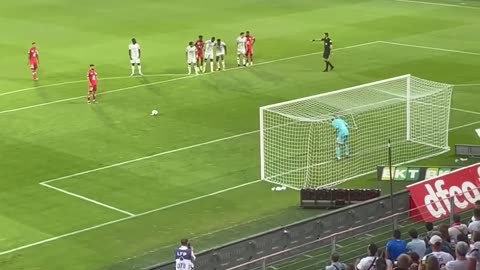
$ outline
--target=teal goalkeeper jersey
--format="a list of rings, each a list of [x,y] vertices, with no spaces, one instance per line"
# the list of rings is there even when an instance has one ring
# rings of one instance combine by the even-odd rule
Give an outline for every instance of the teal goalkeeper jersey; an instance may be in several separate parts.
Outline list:
[[[332,123],[333,127],[337,130],[337,134],[345,136],[348,136],[349,134],[348,125],[343,119],[337,118],[332,121]]]

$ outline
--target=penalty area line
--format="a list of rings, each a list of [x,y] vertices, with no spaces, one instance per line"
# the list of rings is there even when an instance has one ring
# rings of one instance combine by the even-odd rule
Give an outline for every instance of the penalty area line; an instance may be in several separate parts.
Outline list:
[[[8,91],[9,92],[0,93],[0,97],[1,96],[9,95],[21,92],[39,89],[43,88],[59,86],[72,84],[83,83],[87,83],[87,80],[77,80],[75,81],[70,81],[51,84],[35,86],[36,87],[31,87],[20,89]],[[148,75],[136,76],[123,76],[111,77],[99,78],[99,81],[113,80],[122,79],[132,78],[153,77],[167,77],[182,76],[186,76],[186,74],[146,74]]]
[[[465,5],[452,4],[435,2],[422,1],[408,0],[395,0],[393,1],[400,2],[418,4],[431,5],[447,7],[463,8],[472,9],[480,9],[480,7]]]
[[[161,84],[171,82],[187,79],[190,79],[217,73],[219,72],[210,72],[208,73],[202,73],[198,75],[184,75],[180,77],[156,82],[149,83],[133,86],[111,90],[103,92],[100,92],[96,95],[103,95],[142,87]],[[316,55],[324,53],[322,52],[316,52],[299,55],[267,61],[258,63],[251,67],[246,68],[244,67],[236,67],[227,69],[222,72],[226,72],[241,69],[249,69],[268,64],[284,61]],[[79,99],[83,99],[86,97],[84,95],[80,96],[63,99],[22,107],[1,111],[0,110],[0,114],[8,113],[45,106]],[[381,42],[379,41],[373,41],[339,48],[335,49],[334,52],[339,51],[361,47],[376,44]]]
[[[71,196],[81,199],[100,206],[119,212],[128,216],[135,216],[135,214],[129,212],[112,206],[86,197],[72,192],[67,191],[63,189],[49,185],[45,183],[41,183],[39,184],[43,186]]]
[[[137,218],[143,216],[153,213],[165,210],[199,200],[210,197],[253,184],[257,183],[263,180],[256,180],[221,190],[203,195],[190,199],[175,203],[151,210],[137,214],[133,216],[129,216],[100,224],[60,235],[42,240],[37,242],[32,243],[8,250],[0,251],[0,256],[12,253],[18,251],[37,246],[57,240],[72,236],[107,226],[131,219]]]

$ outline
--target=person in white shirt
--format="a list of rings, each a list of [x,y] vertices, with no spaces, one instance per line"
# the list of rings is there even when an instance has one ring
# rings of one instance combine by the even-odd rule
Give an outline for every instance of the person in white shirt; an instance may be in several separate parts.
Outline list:
[[[430,243],[432,246],[432,251],[430,254],[426,254],[423,258],[422,261],[421,268],[424,269],[423,267],[428,258],[429,257],[433,256],[437,258],[440,265],[441,266],[445,266],[449,261],[453,261],[454,259],[452,255],[446,252],[441,251],[442,247],[442,243],[443,241],[441,237],[437,235],[433,235],[430,239]]]
[[[215,37],[212,37],[211,40],[206,42],[205,45],[205,63],[208,62],[210,63],[210,72],[213,72],[214,70],[214,55],[215,41]],[[205,72],[205,68],[203,71]]]
[[[468,270],[480,270],[480,232],[474,232],[472,236],[472,240],[473,244],[470,246],[470,250],[467,255],[466,257],[468,262]]]
[[[368,255],[360,260],[356,265],[356,269],[359,270],[375,270],[375,264],[377,260],[377,256],[376,255],[378,248],[374,243],[373,243],[369,245],[367,249]]]
[[[347,270],[347,265],[344,263],[339,262],[340,256],[337,254],[335,253],[331,255],[331,265],[327,266],[326,265],[326,270]]]
[[[188,69],[188,75],[192,74],[191,73],[192,68],[193,66],[196,75],[198,75],[198,68],[196,64],[197,62],[197,50],[193,42],[189,42],[189,44],[186,49],[186,54]]]
[[[458,242],[456,245],[455,250],[456,254],[456,258],[454,261],[450,261],[446,263],[446,270],[464,270],[468,269],[468,262],[466,258],[466,256],[469,250],[469,246],[467,243],[463,242]]]
[[[468,225],[468,231],[471,233],[478,231],[480,232],[480,208],[474,208],[473,213],[473,217],[476,219]]]
[[[225,65],[225,57],[227,53],[227,47],[225,43],[219,39],[218,38],[215,44],[216,51],[216,55],[217,69],[220,70],[225,70],[226,66]]]
[[[246,45],[247,39],[244,32],[241,32],[239,38],[238,36],[236,41],[237,43],[237,65],[240,66],[246,66]]]
[[[132,77],[135,73],[135,66],[137,66],[139,75],[142,75],[141,64],[140,57],[141,59],[141,51],[140,46],[137,42],[135,38],[132,38],[131,43],[129,46],[129,54],[131,66],[131,75]]]
[[[192,270],[194,267],[194,262],[196,258],[194,254],[193,249],[190,244],[189,245],[188,239],[182,239],[181,241],[181,245],[179,248],[175,249],[175,269],[178,270]]]

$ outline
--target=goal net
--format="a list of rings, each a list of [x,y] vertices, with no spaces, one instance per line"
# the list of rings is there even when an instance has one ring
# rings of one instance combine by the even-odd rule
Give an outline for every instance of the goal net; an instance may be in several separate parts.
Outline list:
[[[332,92],[266,106],[260,108],[261,179],[297,189],[332,186],[351,179],[374,172],[377,166],[387,162],[387,146],[390,138],[393,152],[392,163],[396,165],[408,163],[438,155],[448,151],[448,132],[451,98],[453,86],[407,75],[397,77]],[[333,116],[338,116],[347,122],[349,129],[348,143],[350,155],[337,161],[336,156],[337,134],[332,125]]]

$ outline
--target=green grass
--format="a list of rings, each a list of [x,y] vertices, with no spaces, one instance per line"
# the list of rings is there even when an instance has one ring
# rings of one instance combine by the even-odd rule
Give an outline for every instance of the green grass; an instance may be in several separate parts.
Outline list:
[[[298,209],[298,192],[271,192],[269,183],[255,181],[259,179],[258,107],[282,101],[338,89],[409,73],[427,79],[456,84],[479,83],[480,55],[467,54],[378,43],[335,52],[336,72],[324,74],[320,54],[186,79],[176,76],[129,78],[100,81],[99,104],[87,106],[84,97],[86,84],[82,82],[52,86],[47,85],[83,80],[89,63],[95,63],[102,78],[129,75],[127,44],[134,35],[142,45],[144,74],[185,74],[184,50],[187,43],[198,35],[222,37],[233,52],[235,36],[248,28],[257,38],[255,63],[259,63],[320,51],[319,45],[307,41],[329,30],[337,48],[381,40],[479,53],[480,38],[476,34],[480,26],[478,9],[376,0],[317,1],[311,0],[253,1],[161,1],[155,0],[117,1],[25,0],[1,5],[0,24],[4,37],[0,42],[3,71],[0,78],[0,269],[66,269],[103,269],[111,267],[142,267],[171,259],[171,250],[182,236],[192,238],[198,251],[321,213],[316,211]],[[132,218],[124,214],[42,186],[41,182],[159,153],[195,145],[247,132],[251,133],[73,177],[51,183],[52,185],[135,214],[157,209],[161,210]],[[453,107],[475,111],[480,101],[476,92],[478,86],[462,86],[454,90]],[[25,54],[32,41],[37,41],[41,56],[40,82],[36,85],[31,83]],[[480,123],[450,131],[450,144],[479,142],[473,131]],[[452,110],[450,127],[454,128],[480,121],[480,115]],[[385,187],[368,176],[341,185],[352,187]],[[450,165],[455,160],[452,152],[418,164]],[[61,238],[8,253],[4,252],[57,236]],[[67,236],[63,235],[120,219],[124,220]],[[247,183],[251,184],[210,196],[205,195]],[[233,54],[227,57],[227,67],[236,66]],[[154,118],[147,115],[153,109],[159,109],[160,115]],[[8,94],[13,91],[34,86],[42,87]],[[405,183],[396,183],[395,188],[402,189]],[[474,6],[476,1],[461,1]],[[198,197],[187,203],[174,205]]]

